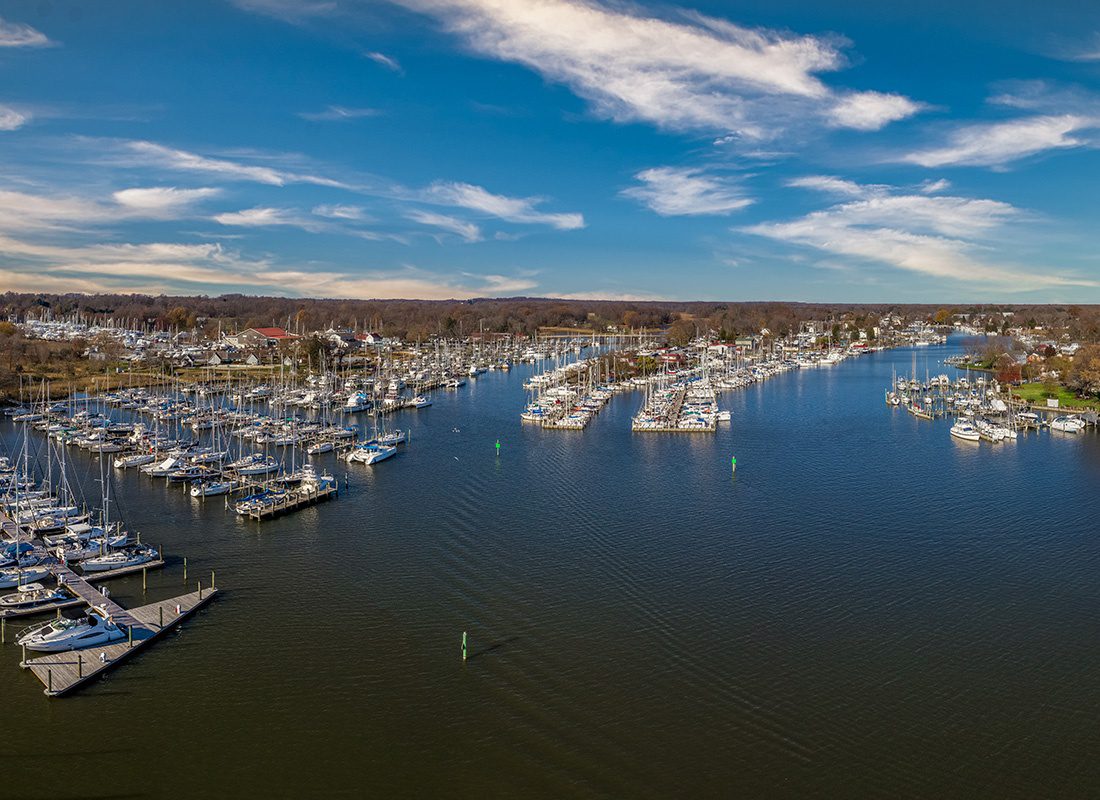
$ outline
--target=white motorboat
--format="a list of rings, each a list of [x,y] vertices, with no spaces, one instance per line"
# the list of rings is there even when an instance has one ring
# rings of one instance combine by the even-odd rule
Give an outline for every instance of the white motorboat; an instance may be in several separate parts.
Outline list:
[[[258,475],[267,474],[277,471],[280,466],[277,460],[270,456],[266,457],[257,454],[253,456],[244,458],[230,464],[230,468],[234,469],[241,475]]]
[[[311,455],[315,455],[327,453],[333,451],[335,444],[331,441],[324,441],[315,443],[307,448],[307,454]]]
[[[432,400],[428,397],[423,395],[415,396],[412,401],[413,406],[418,409],[428,407],[432,405]]]
[[[13,568],[0,570],[0,589],[8,589],[16,587],[45,578],[50,574],[47,568],[39,566],[17,569]]]
[[[1052,430],[1069,433],[1080,433],[1086,426],[1084,421],[1076,417],[1064,416],[1059,416],[1050,421],[1050,426]]]
[[[159,556],[154,548],[130,548],[109,553],[105,555],[81,561],[81,568],[84,573],[103,572],[137,566],[153,561]]]
[[[113,622],[105,610],[99,607],[92,607],[86,616],[75,619],[62,617],[40,626],[35,626],[22,633],[16,641],[30,650],[42,652],[61,652],[102,645],[125,638],[126,632]]]
[[[13,610],[28,610],[40,606],[69,600],[74,597],[64,585],[48,588],[39,583],[27,583],[19,586],[16,592],[0,596],[0,609]]]
[[[977,442],[980,440],[981,436],[980,432],[974,425],[967,421],[959,420],[954,424],[950,430],[951,436],[961,440]]]
[[[235,489],[236,483],[232,481],[208,481],[206,482],[197,482],[192,484],[190,491],[191,497],[202,497],[224,495]]]
[[[377,443],[365,443],[357,446],[347,454],[346,461],[370,465],[394,456],[397,452],[396,446],[388,445]]]
[[[398,430],[385,433],[377,437],[373,442],[384,446],[393,446],[407,442],[407,436],[405,431]]]

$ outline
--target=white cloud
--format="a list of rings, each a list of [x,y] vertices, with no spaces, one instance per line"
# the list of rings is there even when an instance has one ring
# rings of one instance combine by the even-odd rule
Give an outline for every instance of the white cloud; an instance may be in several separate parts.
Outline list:
[[[946,179],[940,179],[936,180],[926,180],[920,185],[919,190],[925,194],[936,194],[950,189],[952,185],[950,181]]]
[[[297,115],[304,119],[312,121],[344,121],[380,115],[380,111],[376,109],[363,107],[358,108],[335,105],[329,105],[324,110],[317,112],[301,112]]]
[[[402,73],[403,69],[400,63],[395,59],[387,55],[380,52],[365,52],[364,56],[378,64],[394,72]]]
[[[901,95],[875,92],[860,92],[841,97],[827,114],[831,126],[867,131],[878,130],[890,123],[913,116],[923,109],[924,105]]]
[[[202,291],[264,293],[283,296],[368,299],[373,298],[457,299],[514,294],[538,286],[528,278],[513,278],[495,274],[454,277],[410,268],[395,270],[346,269],[307,269],[247,258],[217,243],[195,244],[162,243],[67,246],[33,244],[0,234],[0,285],[15,291],[137,292],[154,294]]]
[[[132,188],[118,191],[113,194],[114,200],[121,206],[156,217],[171,217],[187,210],[199,201],[216,196],[220,193],[218,189],[212,188],[182,189],[174,187],[150,187],[146,188]]]
[[[724,180],[705,174],[702,169],[690,168],[660,167],[645,170],[636,174],[635,178],[644,185],[624,189],[621,194],[642,203],[658,214],[665,216],[704,215],[717,215],[728,214],[752,204],[753,200],[745,196],[740,186],[730,180]]]
[[[846,94],[837,113],[834,93],[817,75],[844,66],[838,40],[744,27],[696,13],[682,13],[677,22],[650,16],[622,5],[602,5],[592,0],[393,0],[409,8],[435,16],[474,51],[490,57],[527,66],[552,81],[565,84],[591,104],[599,115],[618,121],[643,121],[671,130],[736,131],[746,138],[766,138],[788,123],[804,121],[807,115],[823,117],[831,124],[865,128],[915,113],[917,105],[905,108],[901,97],[873,93]]]
[[[333,205],[319,205],[313,208],[311,213],[315,215],[332,219],[352,221],[365,221],[369,219],[364,209],[359,206],[335,204]]]
[[[815,175],[796,178],[786,181],[789,187],[804,188],[847,197],[864,197],[870,194],[880,194],[885,187],[877,186],[862,185],[852,181],[832,176]]]
[[[20,112],[10,107],[6,106],[0,105],[0,131],[11,131],[19,128],[26,124],[29,120],[29,115],[25,112]]]
[[[111,162],[124,166],[142,166],[182,172],[194,172],[230,180],[242,180],[277,186],[282,186],[291,183],[302,183],[344,189],[352,188],[343,182],[322,176],[259,165],[248,164],[223,158],[213,158],[147,141],[128,141],[121,144],[121,153],[115,156]]]
[[[454,233],[468,242],[478,242],[483,238],[480,228],[474,224],[454,217],[421,210],[409,210],[406,215],[408,219],[426,226],[436,227]]]
[[[494,194],[479,186],[458,182],[435,182],[423,194],[423,201],[464,208],[496,217],[510,222],[526,224],[545,224],[561,230],[572,230],[581,228],[585,225],[583,215],[576,213],[552,213],[539,211],[534,207],[543,201],[539,198],[515,198]]]
[[[912,152],[904,155],[898,160],[926,167],[959,166],[998,166],[1049,150],[1079,147],[1089,144],[1086,139],[1074,135],[1100,126],[1096,119],[1070,114],[1028,117],[1004,122],[969,125],[952,132],[947,146]]]
[[[1044,268],[1028,269],[1003,265],[992,260],[994,240],[1008,222],[1020,222],[1024,215],[1011,205],[991,200],[919,195],[877,196],[846,202],[792,221],[761,224],[745,227],[742,231],[776,240],[814,248],[828,254],[883,265],[940,279],[997,286],[1010,290],[1027,290],[1058,286],[1098,286],[1096,281],[1054,274]]]
[[[215,215],[213,219],[220,224],[228,226],[251,227],[294,227],[311,232],[320,232],[325,229],[324,223],[309,218],[292,209],[268,207],[254,207],[234,212],[226,212]]]
[[[0,47],[40,47],[52,44],[50,40],[41,32],[25,24],[9,22],[0,17]]]

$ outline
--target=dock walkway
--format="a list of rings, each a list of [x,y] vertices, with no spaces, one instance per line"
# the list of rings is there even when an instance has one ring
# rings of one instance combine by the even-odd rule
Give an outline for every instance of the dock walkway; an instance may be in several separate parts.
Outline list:
[[[20,666],[31,671],[44,685],[44,694],[53,697],[64,695],[93,680],[149,645],[212,600],[219,590],[215,588],[200,590],[168,600],[139,607],[125,613],[132,623],[123,623],[119,617],[113,617],[116,623],[128,629],[128,639],[86,650],[55,653],[23,661]]]

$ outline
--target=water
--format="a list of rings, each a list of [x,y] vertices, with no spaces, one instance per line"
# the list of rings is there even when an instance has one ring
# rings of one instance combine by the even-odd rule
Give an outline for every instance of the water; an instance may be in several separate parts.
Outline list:
[[[1028,434],[1012,445],[969,444],[949,438],[947,423],[921,421],[882,403],[893,370],[937,373],[950,347],[873,354],[829,368],[794,372],[722,396],[734,419],[715,435],[631,435],[628,424],[642,397],[618,395],[585,432],[543,431],[519,423],[526,369],[485,375],[456,392],[436,392],[434,407],[397,418],[413,432],[408,451],[374,468],[350,465],[351,489],[337,501],[262,525],[238,521],[215,497],[203,503],[132,472],[119,479],[119,497],[131,527],[166,548],[173,565],[151,577],[147,602],[183,593],[180,556],[188,555],[190,585],[214,568],[224,595],[176,634],[71,699],[47,700],[11,645],[0,649],[8,764],[0,795],[23,798],[240,796],[275,797],[1085,797],[1100,791],[1100,736],[1094,723],[1100,709],[1096,517],[1100,451],[1095,435]],[[124,605],[142,603],[140,578],[114,582],[113,593]],[[94,478],[94,460],[76,453],[78,468]],[[469,630],[471,658],[461,662],[461,631]]]

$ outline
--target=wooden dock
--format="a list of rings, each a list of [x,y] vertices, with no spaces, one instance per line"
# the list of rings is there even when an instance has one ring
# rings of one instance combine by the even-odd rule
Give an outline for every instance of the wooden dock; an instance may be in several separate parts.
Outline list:
[[[334,480],[331,484],[314,492],[288,492],[286,497],[274,501],[270,503],[265,503],[254,509],[248,510],[241,515],[259,521],[266,520],[285,513],[289,513],[320,502],[337,497],[338,493],[338,483]]]
[[[125,640],[84,650],[50,654],[22,661],[20,666],[31,671],[42,683],[47,696],[56,697],[70,693],[117,666],[133,655],[154,642],[212,600],[219,593],[216,588],[203,589],[200,585],[199,591],[140,607],[124,613],[132,623],[127,623],[112,614],[112,619],[121,627],[127,628],[128,636]]]

